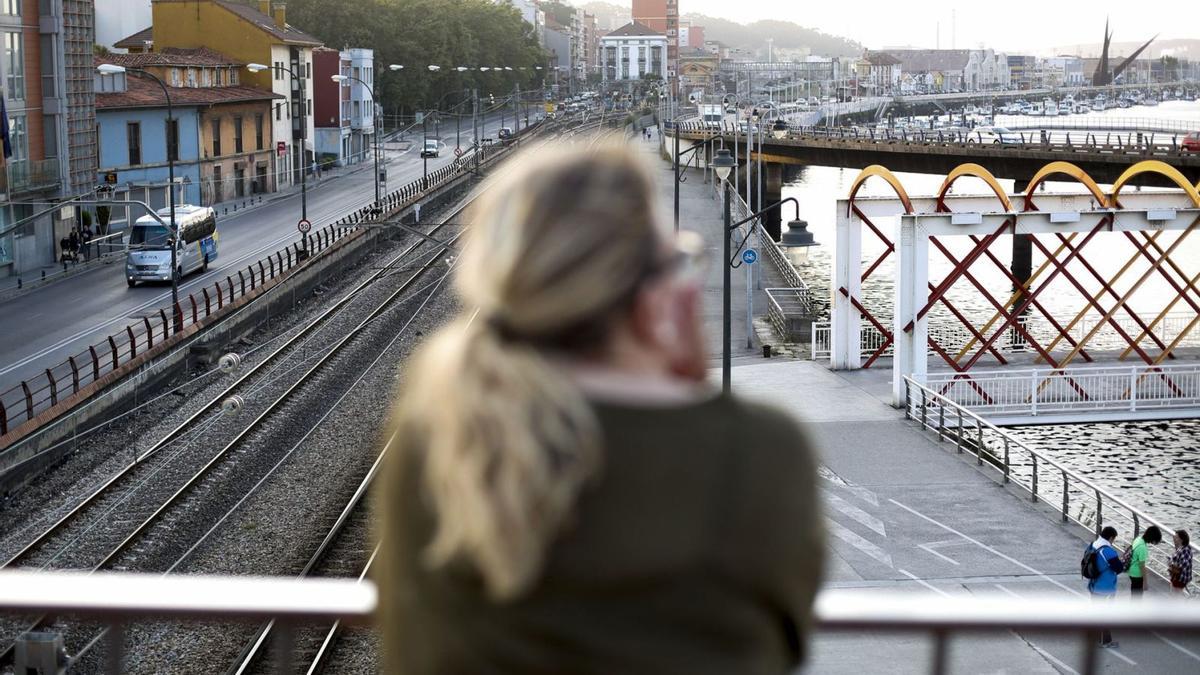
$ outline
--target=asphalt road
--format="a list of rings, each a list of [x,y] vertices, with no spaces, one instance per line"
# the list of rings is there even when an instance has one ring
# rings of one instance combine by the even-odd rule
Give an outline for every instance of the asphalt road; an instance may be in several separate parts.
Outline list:
[[[169,307],[171,290],[169,284],[142,284],[130,289],[125,281],[123,258],[111,263],[42,287],[0,303],[0,391],[4,391],[87,349],[123,327],[132,320],[148,314],[157,316],[159,308]],[[296,224],[300,216],[301,198],[298,192],[254,208],[218,218],[220,244],[218,260],[211,264],[207,273],[195,273],[184,278],[178,287],[181,297],[299,239]],[[315,231],[374,200],[374,184],[370,162],[308,187],[308,217]],[[386,163],[390,188],[394,189],[422,176],[423,160],[419,157],[421,136],[419,131],[409,136],[411,143],[409,150],[387,152]],[[455,126],[442,124],[440,138],[443,143],[440,157],[427,161],[430,172],[449,163],[454,159]],[[501,124],[498,116],[485,122],[483,136],[494,138]],[[470,128],[464,128],[463,143],[470,141]],[[511,127],[511,114],[505,121]]]

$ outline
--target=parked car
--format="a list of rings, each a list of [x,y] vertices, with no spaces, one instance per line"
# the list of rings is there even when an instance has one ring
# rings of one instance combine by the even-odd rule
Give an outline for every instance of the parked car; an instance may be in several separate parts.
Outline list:
[[[1182,141],[1182,150],[1190,152],[1200,152],[1200,131],[1195,131],[1187,134]]]
[[[1011,131],[1004,127],[994,126],[981,126],[973,129],[970,133],[970,137],[981,143],[1006,144],[1019,144],[1023,142],[1021,137],[1018,133]]]
[[[439,141],[436,139],[425,139],[423,148],[420,154],[420,158],[437,158],[439,155]]]

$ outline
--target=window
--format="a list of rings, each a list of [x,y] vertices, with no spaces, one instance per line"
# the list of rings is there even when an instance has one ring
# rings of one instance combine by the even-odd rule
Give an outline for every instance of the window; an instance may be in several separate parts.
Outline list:
[[[181,87],[181,76],[179,68],[172,68],[170,74],[170,85],[173,87]]]
[[[6,83],[5,92],[10,100],[25,100],[23,40],[22,34],[17,32],[6,32],[4,38],[4,65],[6,76]]]
[[[243,119],[240,117],[233,117],[233,124],[234,148],[234,153],[243,153]]]
[[[275,80],[282,80],[284,75],[283,62],[276,61],[275,64]]]
[[[310,116],[312,115],[312,100],[306,97],[305,102],[306,110],[306,114]]]
[[[197,87],[197,78],[196,69],[189,67],[186,72],[186,86],[191,87]]]
[[[207,87],[212,86],[212,73],[210,69],[205,68],[201,70],[201,86]]]
[[[220,157],[222,153],[221,150],[221,129],[220,118],[214,118],[211,120],[212,150],[212,155],[215,157]]]
[[[21,16],[21,8],[22,0],[3,0],[3,4],[0,7],[0,14],[15,16]]]
[[[258,112],[255,116],[255,128],[256,150],[264,150],[264,115]]]
[[[282,118],[282,110],[283,106],[280,102],[275,105],[275,117],[276,121],[280,121]]]
[[[215,82],[216,86],[224,86],[225,73],[224,69],[217,68],[215,72]]]
[[[10,118],[10,142],[13,154],[8,160],[10,163],[22,161],[28,158],[26,126],[25,115],[15,115]]]
[[[361,117],[361,110],[360,101],[356,100],[353,103],[353,118],[356,120]]]
[[[168,161],[179,161],[179,119],[172,119],[166,123],[166,133],[167,157]]]
[[[311,62],[306,62],[304,71],[305,73],[304,77],[307,79],[311,79],[312,76],[311,71]]]
[[[137,165],[141,164],[141,150],[140,143],[141,135],[139,122],[127,122],[128,165]]]

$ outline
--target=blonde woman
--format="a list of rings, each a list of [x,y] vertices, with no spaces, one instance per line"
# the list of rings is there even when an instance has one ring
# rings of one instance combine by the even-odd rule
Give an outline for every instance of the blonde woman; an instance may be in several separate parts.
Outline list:
[[[654,187],[644,166],[625,148],[614,146],[526,160],[492,188],[474,211],[469,239],[456,271],[463,315],[430,339],[410,365],[397,410],[397,435],[380,504],[383,549],[378,571],[387,673],[786,673],[798,665],[823,555],[813,453],[794,421],[775,411],[718,393],[708,385],[701,317],[700,247],[669,236],[655,216]]]

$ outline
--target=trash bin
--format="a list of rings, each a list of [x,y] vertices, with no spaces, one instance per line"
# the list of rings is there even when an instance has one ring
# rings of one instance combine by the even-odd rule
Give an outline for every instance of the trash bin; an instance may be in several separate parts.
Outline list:
[[[772,350],[771,345],[767,344],[762,344],[762,353],[764,358],[771,358]]]

